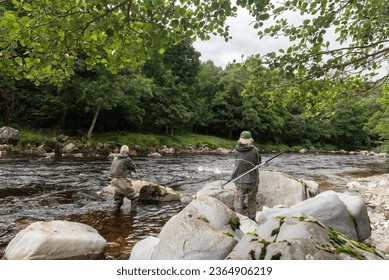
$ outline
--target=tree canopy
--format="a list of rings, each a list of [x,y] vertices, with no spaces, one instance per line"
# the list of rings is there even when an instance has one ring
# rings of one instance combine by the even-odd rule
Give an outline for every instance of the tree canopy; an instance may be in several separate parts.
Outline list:
[[[375,76],[379,68],[387,66],[389,45],[389,0],[313,0],[309,1],[297,0],[274,1],[270,0],[77,0],[0,0],[0,109],[7,124],[14,121],[35,126],[53,126],[72,130],[89,127],[89,138],[95,125],[99,131],[124,127],[131,129],[149,129],[154,132],[163,129],[172,136],[177,131],[201,130],[231,137],[248,126],[265,141],[282,141],[288,144],[333,142],[355,146],[377,141],[388,141],[387,85],[388,71],[379,77]],[[236,15],[238,5],[250,11],[259,36],[286,36],[292,44],[268,54],[252,56],[243,63],[232,63],[223,70],[210,63],[202,64],[191,43],[198,38],[205,40],[216,34],[230,40],[229,28],[226,24],[226,18]],[[350,100],[354,100],[353,106],[343,107]]]
[[[86,62],[90,67],[101,63],[115,73],[128,62],[133,66],[144,62],[156,50],[162,53],[170,45],[176,44],[184,38],[194,41],[198,38],[205,40],[212,34],[229,39],[229,28],[225,23],[226,18],[236,15],[237,7],[228,0],[179,0],[70,0],[66,1],[54,0],[0,0],[0,71],[2,75],[19,79],[26,78],[39,83],[46,80],[55,83],[59,83],[73,74],[74,64],[79,55],[86,56]],[[235,0],[236,5],[247,9],[256,20],[255,25],[259,36],[288,36],[293,45],[259,58],[263,64],[283,71],[287,75],[303,80],[348,74],[357,75],[372,75],[388,61],[389,41],[389,0],[348,0],[337,1],[319,0],[305,1],[299,0],[273,1]],[[389,74],[385,74],[379,81],[386,81]]]
[[[197,38],[206,39],[212,34],[228,37],[228,28],[224,23],[227,17],[234,15],[236,10],[231,4],[229,0],[197,0],[193,1],[185,0],[144,0],[138,1],[126,0],[0,0],[0,72],[3,76],[7,76],[19,79],[26,78],[34,81],[37,85],[42,81],[49,81],[57,84],[74,74],[74,63],[80,55],[85,56],[86,63],[91,67],[97,64],[102,64],[115,73],[128,62],[133,66],[144,62],[156,50],[162,53],[170,45],[178,43],[182,38],[193,40]]]
[[[294,77],[297,81],[321,78],[342,77],[350,75],[370,78],[377,75],[377,70],[381,67],[387,67],[389,51],[389,0],[342,0],[338,1],[318,0],[305,1],[301,0],[290,0],[279,2],[266,0],[262,1],[242,0],[237,0],[237,4],[248,8],[256,20],[255,26],[260,37],[267,36],[275,37],[286,36],[292,42],[291,46],[269,54],[262,58],[262,62],[273,68],[282,70],[287,76]],[[382,82],[387,81],[389,74],[387,70],[377,81]]]

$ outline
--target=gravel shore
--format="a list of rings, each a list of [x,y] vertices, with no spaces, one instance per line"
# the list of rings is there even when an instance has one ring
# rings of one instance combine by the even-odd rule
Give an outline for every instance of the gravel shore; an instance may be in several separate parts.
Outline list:
[[[347,184],[347,190],[348,192],[357,194],[363,198],[366,204],[370,220],[372,231],[371,237],[364,242],[389,255],[389,182],[389,174],[381,174],[383,175],[370,176],[372,177],[359,178]]]

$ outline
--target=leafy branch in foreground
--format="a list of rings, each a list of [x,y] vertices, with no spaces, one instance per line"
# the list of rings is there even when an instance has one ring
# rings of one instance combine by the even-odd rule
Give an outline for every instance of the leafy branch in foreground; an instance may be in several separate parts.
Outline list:
[[[285,49],[280,49],[278,54],[274,51],[261,58],[263,63],[274,69],[278,69],[287,76],[295,78],[297,82],[326,77],[343,77],[351,75],[358,77],[370,79],[375,77],[378,86],[388,80],[389,75],[388,71],[379,77],[376,77],[380,69],[384,69],[389,57],[389,0],[377,0],[363,1],[359,0],[343,1],[311,0],[313,1],[290,0],[281,2],[265,1],[238,0],[237,4],[248,8],[256,20],[255,26],[260,37],[267,36],[275,37],[286,36],[291,41],[291,45]],[[271,17],[275,22],[272,26],[264,28],[265,24]]]
[[[167,47],[177,43],[182,39],[209,39],[211,34],[220,35],[229,38],[228,27],[224,24],[227,17],[235,15],[236,9],[229,0],[214,1],[210,0],[197,1],[179,0],[143,0],[139,1],[129,0],[40,0],[36,1],[14,0],[0,2],[0,73],[4,76],[20,79],[26,78],[33,81],[38,85],[42,80],[57,84],[74,74],[74,63],[81,54],[90,68],[98,64],[104,65],[114,74],[128,63],[134,66],[140,64],[150,57],[155,50],[163,53]]]

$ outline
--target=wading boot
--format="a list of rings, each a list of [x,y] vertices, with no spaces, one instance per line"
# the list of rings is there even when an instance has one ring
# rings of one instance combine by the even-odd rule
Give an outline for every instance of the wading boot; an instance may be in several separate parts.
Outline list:
[[[119,205],[114,205],[112,209],[112,213],[115,214],[119,214],[120,212],[121,206]]]
[[[132,200],[131,203],[131,210],[129,210],[133,213],[137,212],[138,208],[138,204],[137,200]]]

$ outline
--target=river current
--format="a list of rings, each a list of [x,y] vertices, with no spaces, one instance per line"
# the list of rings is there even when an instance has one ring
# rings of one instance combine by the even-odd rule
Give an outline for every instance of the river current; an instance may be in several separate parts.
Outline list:
[[[110,183],[109,171],[110,159],[69,159],[47,160],[42,158],[9,156],[0,158],[0,260],[4,255],[5,247],[19,231],[34,221],[66,220],[84,223],[94,227],[108,241],[108,245],[101,259],[128,259],[134,244],[147,236],[156,236],[167,221],[185,207],[196,192],[207,183],[216,180],[228,180],[233,166],[232,155],[206,155],[179,155],[159,157],[134,157],[133,161],[139,168],[133,179],[147,180],[170,187],[179,192],[182,198],[182,202],[169,202],[159,203],[141,202],[138,213],[134,214],[129,212],[129,202],[125,203],[121,215],[115,215],[111,212],[112,200],[100,197],[99,192]],[[320,191],[331,189],[342,192],[348,182],[354,178],[389,173],[389,164],[382,158],[363,155],[308,153],[285,153],[266,164],[260,169],[284,172],[297,178],[302,178],[318,182]],[[262,154],[262,162],[271,157],[275,154]]]

